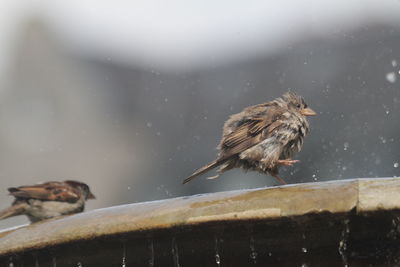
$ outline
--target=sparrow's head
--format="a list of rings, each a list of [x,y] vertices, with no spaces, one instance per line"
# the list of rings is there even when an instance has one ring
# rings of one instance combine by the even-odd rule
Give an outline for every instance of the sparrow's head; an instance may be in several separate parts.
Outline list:
[[[287,104],[288,109],[299,113],[304,116],[313,116],[318,114],[315,111],[308,107],[303,98],[303,97],[300,96],[293,92],[286,92],[282,97],[283,101]]]
[[[92,192],[91,193],[89,186],[86,184],[78,181],[70,180],[66,180],[68,181],[63,181],[67,184],[71,186],[80,190],[84,195],[86,200],[89,199],[94,199],[96,198]]]

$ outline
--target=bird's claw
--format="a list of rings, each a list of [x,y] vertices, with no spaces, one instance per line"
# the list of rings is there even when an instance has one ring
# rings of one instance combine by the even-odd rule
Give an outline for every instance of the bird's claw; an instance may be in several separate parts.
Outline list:
[[[285,159],[287,160],[278,160],[277,163],[281,165],[288,166],[293,166],[294,163],[297,163],[301,161],[297,160]]]

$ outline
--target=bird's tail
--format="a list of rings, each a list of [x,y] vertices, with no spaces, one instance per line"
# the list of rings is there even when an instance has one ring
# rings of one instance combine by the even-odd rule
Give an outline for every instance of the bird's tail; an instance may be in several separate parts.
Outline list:
[[[188,182],[197,177],[218,166],[222,164],[226,160],[220,160],[218,159],[202,167],[197,170],[191,175],[184,180],[183,183],[184,184],[188,183]]]
[[[1,220],[14,216],[20,215],[24,213],[25,212],[26,204],[27,203],[18,203],[11,206],[10,207],[0,211],[0,220]]]

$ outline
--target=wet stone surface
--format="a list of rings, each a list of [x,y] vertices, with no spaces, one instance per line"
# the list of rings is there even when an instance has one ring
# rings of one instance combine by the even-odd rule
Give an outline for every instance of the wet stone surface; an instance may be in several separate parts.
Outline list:
[[[391,266],[397,266],[400,261],[400,211],[388,212],[384,211],[371,213],[366,215],[357,215],[354,211],[348,214],[324,214],[303,216],[265,222],[255,221],[245,221],[222,224],[210,223],[200,228],[196,227],[181,227],[149,233],[139,233],[98,238],[82,242],[76,242],[41,250],[24,252],[2,258],[1,266],[150,266],[233,266]]]

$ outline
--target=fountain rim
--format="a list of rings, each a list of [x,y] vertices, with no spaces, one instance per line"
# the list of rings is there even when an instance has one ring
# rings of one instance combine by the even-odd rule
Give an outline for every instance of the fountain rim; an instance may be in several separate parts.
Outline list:
[[[0,256],[75,242],[113,235],[154,231],[179,227],[196,227],[210,223],[250,220],[267,221],[290,217],[327,213],[341,215],[354,211],[358,214],[382,210],[389,210],[400,209],[400,178],[361,178],[355,179],[296,184],[273,187],[220,192],[147,202],[123,205],[89,211],[74,215],[57,218],[15,228],[7,229],[0,232]]]

